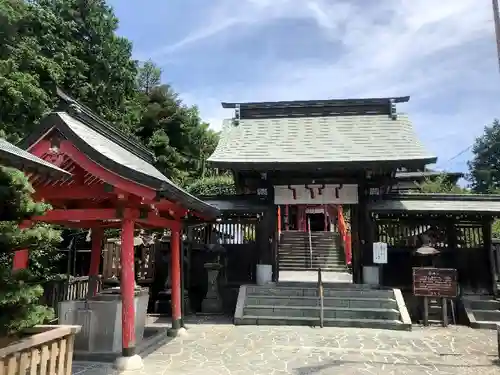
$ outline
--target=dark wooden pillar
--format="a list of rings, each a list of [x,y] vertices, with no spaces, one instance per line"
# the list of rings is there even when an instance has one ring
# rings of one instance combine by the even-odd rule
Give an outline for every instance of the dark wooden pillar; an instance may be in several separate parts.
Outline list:
[[[351,241],[352,261],[353,283],[361,283],[361,265],[360,267],[361,259],[361,252],[359,226],[359,204],[357,205],[351,205],[350,208],[351,230]]]
[[[89,290],[88,292],[89,296],[94,296],[97,291],[97,287],[101,257],[103,235],[104,233],[103,229],[99,227],[91,228],[91,257],[89,273]]]
[[[490,290],[495,296],[497,293],[497,279],[493,249],[492,242],[492,226],[493,220],[490,218],[488,218],[483,221],[482,225],[483,233],[484,251],[486,252],[485,257],[489,267],[487,267],[488,273],[488,278],[490,281]]]
[[[369,198],[369,188],[363,180],[358,186],[358,205],[353,206],[355,215],[351,217],[351,227],[353,242],[353,247],[352,251],[353,257],[353,281],[356,283],[363,283],[362,276],[363,266],[372,264],[373,262],[372,252],[374,237],[374,223],[368,208]],[[356,234],[354,234],[354,230],[356,230]]]

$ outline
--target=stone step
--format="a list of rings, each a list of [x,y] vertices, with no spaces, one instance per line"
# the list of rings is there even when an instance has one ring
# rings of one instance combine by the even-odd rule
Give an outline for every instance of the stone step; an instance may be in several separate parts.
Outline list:
[[[495,299],[474,299],[476,300],[471,300],[469,301],[470,305],[473,310],[499,310],[500,308],[500,301],[499,301]]]
[[[297,259],[295,260],[310,259],[317,259],[321,260],[326,259],[343,259],[344,257],[340,254],[333,252],[332,253],[314,254],[302,254],[294,254],[296,253],[288,254],[279,254],[279,259],[288,259],[292,260]]]
[[[279,248],[278,253],[283,254],[310,254],[310,251],[311,252],[309,248],[286,247],[281,247],[283,248]],[[339,248],[333,247],[315,247],[317,248],[312,248],[312,253],[322,254],[327,253],[343,253],[343,250]]]
[[[361,308],[395,309],[397,309],[397,304],[395,299],[383,298],[357,297],[348,299],[340,297],[326,297],[323,299],[324,307]],[[298,297],[278,296],[252,295],[247,297],[246,303],[249,305],[269,305],[282,306],[297,306],[316,307],[320,306],[320,299],[317,297],[310,297],[306,296]]]
[[[309,249],[309,245],[308,243],[298,244],[285,243],[279,245],[279,249]],[[319,248],[324,248],[322,249],[329,248],[327,249],[334,248],[341,248],[341,246],[337,246],[336,244],[331,243],[327,243],[325,244],[312,244],[312,248],[314,249]]]
[[[306,266],[302,266],[288,265],[286,266],[280,266],[279,269],[281,271],[316,271],[320,266],[323,271],[330,272],[344,273],[348,272],[348,268],[346,266],[328,265],[322,265],[318,266],[316,265],[312,267]]]
[[[395,320],[399,320],[400,316],[399,311],[392,309],[361,308],[324,307],[323,312],[325,318],[334,319],[352,319]],[[310,317],[312,318],[320,316],[320,306],[287,306],[265,305],[245,305],[243,315],[264,316],[283,316],[292,318],[299,317]]]
[[[475,316],[476,321],[481,322],[481,321],[496,322],[500,322],[500,310],[473,310],[474,318]]]
[[[250,285],[246,287],[246,295],[250,296],[254,295],[299,297],[301,296],[318,297],[318,291],[317,287],[312,287],[316,283],[310,283],[311,287],[305,287],[296,286],[293,284],[279,283],[282,285],[271,286],[266,286]],[[375,298],[385,298],[394,299],[394,293],[392,289],[372,289],[365,287],[355,287],[351,284],[337,288],[332,287],[333,283],[324,283],[324,297],[351,298],[360,298],[364,297]]]
[[[302,258],[279,258],[279,264],[282,265],[288,264],[291,265],[298,264],[298,265],[306,263],[308,264],[311,263],[311,259],[308,257],[304,257]],[[317,263],[320,264],[324,263],[339,264],[345,264],[345,263],[342,259],[338,258],[324,258],[320,259],[312,257],[312,262],[313,264]]]
[[[321,269],[326,272],[342,273],[346,273],[350,271],[349,270],[348,268],[344,266],[332,265],[320,265]],[[279,268],[280,271],[317,271],[318,266],[311,267],[307,266],[284,266]]]
[[[411,324],[405,324],[398,320],[382,320],[364,319],[360,320],[356,319],[324,319],[324,327],[343,327],[366,328],[400,330],[411,331]],[[265,316],[267,317],[243,315],[243,318],[234,318],[234,325],[269,325],[274,326],[278,325],[319,326],[319,318],[303,317],[297,317],[291,318],[280,316]]]
[[[477,321],[473,324],[471,324],[471,328],[480,329],[485,329],[496,330],[499,323],[498,321]]]
[[[292,261],[294,262],[286,261],[280,261],[279,264],[280,269],[284,267],[304,267],[304,266],[308,268],[322,268],[325,266],[329,266],[334,268],[338,268],[347,265],[343,262],[337,261],[338,262],[332,261],[317,261],[313,260],[311,263],[308,259],[303,261]]]

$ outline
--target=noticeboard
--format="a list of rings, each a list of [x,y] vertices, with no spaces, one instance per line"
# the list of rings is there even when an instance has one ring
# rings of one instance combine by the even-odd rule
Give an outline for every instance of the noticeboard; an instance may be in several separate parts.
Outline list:
[[[388,262],[388,248],[387,243],[380,242],[376,242],[374,243],[373,244],[373,263],[376,264],[387,264]]]
[[[453,298],[457,296],[457,269],[424,267],[415,267],[413,270],[413,292],[414,296],[432,297]]]

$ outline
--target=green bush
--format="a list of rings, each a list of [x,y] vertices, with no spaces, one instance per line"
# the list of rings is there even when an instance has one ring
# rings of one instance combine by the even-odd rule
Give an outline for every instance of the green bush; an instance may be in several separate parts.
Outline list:
[[[35,202],[31,197],[33,190],[26,176],[20,171],[10,168],[0,167],[0,200],[4,202],[0,224],[0,336],[13,335],[22,330],[47,321],[54,318],[54,310],[38,303],[43,295],[43,289],[41,285],[53,275],[52,263],[57,259],[55,245],[61,240],[60,232],[45,224],[36,224],[28,229],[19,229],[19,223],[32,216],[43,214],[51,206],[41,203]],[[29,269],[12,272],[13,255],[16,250],[29,248]]]
[[[223,175],[219,176],[213,176],[200,179],[196,181],[189,185],[186,189],[190,194],[197,196],[211,196],[232,195],[236,194],[236,192],[233,178],[229,175]]]

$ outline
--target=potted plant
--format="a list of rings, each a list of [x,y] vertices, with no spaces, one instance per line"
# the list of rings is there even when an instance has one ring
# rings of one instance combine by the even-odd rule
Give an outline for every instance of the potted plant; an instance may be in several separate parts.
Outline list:
[[[15,169],[0,167],[0,200],[2,204],[0,211],[0,359],[0,365],[10,374],[23,374],[35,366],[35,373],[40,372],[44,366],[49,373],[55,373],[56,368],[71,366],[73,338],[80,328],[63,326],[40,326],[54,319],[54,310],[44,305],[40,302],[44,292],[42,284],[50,274],[49,266],[52,245],[60,240],[59,232],[48,225],[40,224],[27,229],[21,229],[19,224],[33,215],[41,215],[50,207],[42,203],[33,202],[32,196],[33,190],[25,174]],[[21,249],[34,249],[30,254],[29,269],[12,271],[13,253]]]

